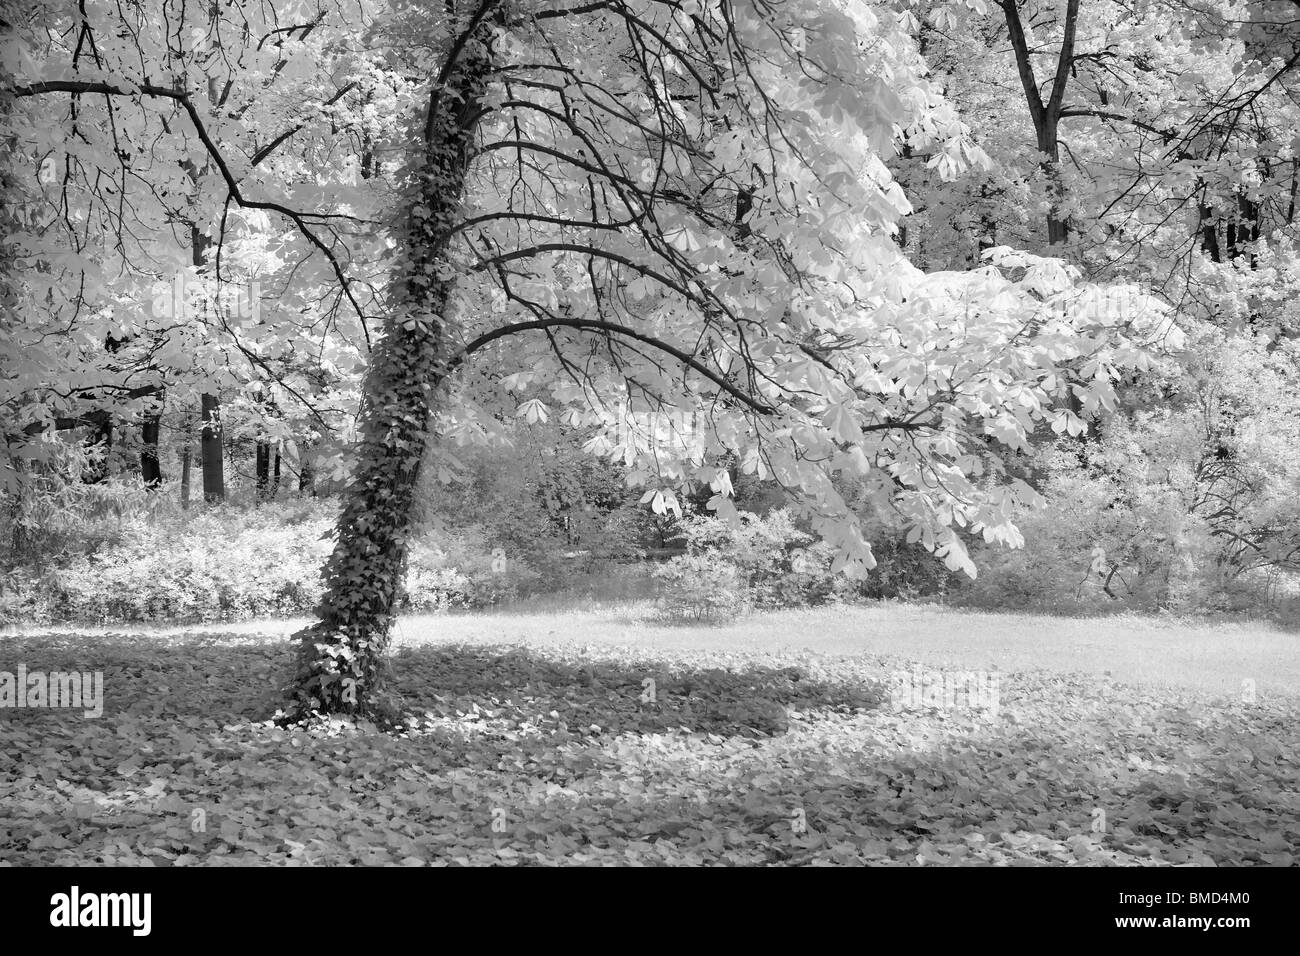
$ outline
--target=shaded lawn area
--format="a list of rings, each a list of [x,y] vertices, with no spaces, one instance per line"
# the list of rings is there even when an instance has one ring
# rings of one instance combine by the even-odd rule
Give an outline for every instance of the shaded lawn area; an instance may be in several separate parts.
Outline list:
[[[998,709],[893,707],[889,675],[918,659],[956,669],[983,667],[1031,645],[1013,633],[979,644],[982,615],[939,616],[951,638],[913,636],[910,656],[880,652],[890,634],[863,631],[862,611],[893,612],[898,634],[918,625],[905,608],[785,612],[750,619],[747,640],[726,643],[735,628],[651,627],[616,613],[485,615],[404,621],[399,636],[394,681],[417,717],[400,737],[339,723],[301,731],[267,724],[290,656],[281,625],[143,634],[73,633],[0,637],[0,669],[104,671],[105,716],[86,720],[79,710],[0,710],[0,860],[9,864],[98,863],[177,865],[248,863],[565,864],[1290,864],[1300,835],[1296,734],[1300,697],[1270,689],[1278,674],[1260,674],[1255,702],[1243,702],[1236,665],[1200,654],[1206,679],[1183,686],[1140,686],[1122,664],[1109,667],[1117,677],[1003,666]],[[800,640],[849,641],[860,634],[853,656],[792,650]],[[1236,658],[1247,669],[1274,652],[1271,644],[1238,639]],[[1192,654],[1170,671],[1197,673]],[[1215,694],[1218,679],[1231,679],[1231,693]]]

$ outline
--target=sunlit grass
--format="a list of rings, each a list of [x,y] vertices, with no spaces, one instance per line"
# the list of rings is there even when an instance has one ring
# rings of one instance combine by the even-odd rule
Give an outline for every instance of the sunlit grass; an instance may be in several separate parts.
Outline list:
[[[1236,692],[1244,680],[1255,680],[1257,688],[1300,693],[1300,636],[1262,623],[1209,623],[1138,615],[1097,618],[1061,618],[1044,615],[969,612],[928,605],[879,604],[764,612],[721,623],[685,624],[659,621],[650,602],[587,608],[556,604],[516,608],[484,613],[409,617],[398,622],[397,644],[482,642],[539,645],[559,643],[633,645],[664,649],[735,650],[766,652],[808,650],[835,655],[888,655],[944,666],[979,668],[996,665],[1004,670],[1038,669],[1110,676],[1128,683],[1181,687],[1218,694]]]

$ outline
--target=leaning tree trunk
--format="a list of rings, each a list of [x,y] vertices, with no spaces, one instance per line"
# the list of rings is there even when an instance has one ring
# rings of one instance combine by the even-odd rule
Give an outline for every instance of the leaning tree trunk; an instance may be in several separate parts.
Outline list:
[[[364,399],[354,476],[345,494],[334,550],[324,569],[325,593],[317,610],[318,622],[298,634],[298,663],[287,718],[297,720],[314,712],[385,716],[391,711],[382,701],[386,646],[404,581],[418,475],[428,442],[431,413],[446,367],[444,317],[452,289],[452,281],[439,278],[464,192],[471,147],[491,66],[492,17],[481,17],[441,84],[435,82],[423,131],[422,154],[405,225],[405,260],[395,286],[394,307],[384,319],[381,337],[372,352],[364,384]]]

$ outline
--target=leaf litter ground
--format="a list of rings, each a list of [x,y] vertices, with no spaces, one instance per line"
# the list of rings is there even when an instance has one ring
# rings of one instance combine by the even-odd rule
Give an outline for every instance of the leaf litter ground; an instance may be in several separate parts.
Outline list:
[[[913,663],[898,656],[675,649],[548,642],[545,647],[435,643],[403,647],[394,658],[394,680],[413,716],[403,735],[336,721],[306,729],[280,729],[269,722],[291,653],[282,636],[243,633],[69,634],[0,637],[0,669],[103,671],[104,715],[96,720],[77,710],[0,710],[0,861],[9,865],[446,864],[1037,865],[1292,864],[1300,833],[1296,732],[1300,697],[1269,693],[1252,702],[1185,690],[1131,686],[1103,677],[1025,669],[1000,674],[998,709],[895,706],[889,677]]]

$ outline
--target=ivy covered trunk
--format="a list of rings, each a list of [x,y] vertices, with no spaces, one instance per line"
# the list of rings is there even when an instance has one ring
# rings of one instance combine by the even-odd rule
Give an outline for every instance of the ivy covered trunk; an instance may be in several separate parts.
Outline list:
[[[420,466],[428,444],[431,417],[446,366],[444,316],[453,284],[443,276],[447,249],[462,201],[472,143],[491,66],[493,18],[478,16],[468,39],[432,89],[422,140],[423,150],[405,222],[405,258],[395,284],[393,308],[386,317],[365,377],[360,432],[353,479],[344,495],[344,508],[336,528],[336,545],[324,568],[325,594],[317,610],[318,622],[298,634],[298,660],[288,718],[297,719],[315,712],[378,716],[390,711],[382,702],[386,649],[404,580]]]

